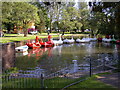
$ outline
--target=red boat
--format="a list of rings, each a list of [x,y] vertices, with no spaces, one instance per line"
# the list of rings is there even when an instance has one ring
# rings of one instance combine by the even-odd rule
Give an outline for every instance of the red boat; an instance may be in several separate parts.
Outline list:
[[[26,44],[29,48],[36,49],[41,47],[41,45],[38,40],[38,37],[36,35],[36,42],[35,43],[31,43],[29,40],[27,44],[26,42]]]
[[[116,43],[119,44],[120,44],[120,40],[117,40]]]
[[[35,43],[31,43],[29,40],[28,43],[25,44],[30,48],[36,49],[42,47],[40,46],[47,47],[53,47],[54,45],[54,44],[51,39],[51,37],[52,36],[48,35],[48,41],[47,42],[43,42],[41,38],[39,42],[39,39],[37,35],[36,38]]]
[[[53,47],[54,45],[54,44],[51,39],[51,37],[52,36],[48,35],[48,41],[47,42],[43,42],[41,38],[40,40],[40,44],[44,47]]]
[[[102,42],[102,38],[98,38],[98,40],[97,38],[98,42]]]

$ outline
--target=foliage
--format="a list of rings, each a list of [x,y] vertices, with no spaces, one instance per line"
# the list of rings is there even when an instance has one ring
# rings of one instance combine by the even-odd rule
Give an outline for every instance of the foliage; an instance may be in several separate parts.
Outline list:
[[[3,5],[2,11],[3,15],[2,14],[3,21],[2,19],[3,24],[7,25],[6,24],[6,23],[15,25],[20,26],[24,27],[23,28],[24,31],[25,29],[25,35],[26,37],[26,32],[28,31],[26,31],[28,27],[28,23],[31,22],[37,22],[35,23],[39,22],[39,18],[37,13],[38,9],[33,5],[30,4],[26,2],[3,2],[2,6]]]
[[[9,74],[18,73],[18,68],[14,67],[12,67],[4,71],[5,73],[2,74],[4,75],[5,74]]]
[[[92,11],[91,11],[94,17],[96,17],[94,13],[99,12],[101,14],[103,14],[103,16],[101,16],[101,19],[103,19],[103,22],[102,20],[98,22],[102,23],[98,26],[95,27],[99,29],[99,33],[113,35],[114,33],[116,38],[120,38],[120,34],[117,33],[120,33],[120,29],[119,31],[120,25],[120,11],[119,13],[120,7],[120,2],[92,2],[94,3],[90,2],[89,5],[91,9],[92,7]]]

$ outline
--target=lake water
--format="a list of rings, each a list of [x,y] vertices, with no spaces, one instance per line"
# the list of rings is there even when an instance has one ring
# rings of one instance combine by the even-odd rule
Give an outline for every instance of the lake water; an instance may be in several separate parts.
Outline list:
[[[58,71],[64,68],[74,64],[73,60],[77,60],[77,65],[89,65],[89,60],[86,59],[89,57],[90,57],[92,62],[92,66],[96,66],[102,64],[104,59],[105,60],[107,61],[104,63],[111,65],[109,64],[117,63],[119,59],[120,53],[120,45],[113,44],[107,43],[89,42],[91,43],[80,43],[68,44],[64,44],[59,46],[55,46],[51,48],[47,48],[33,49],[29,49],[28,52],[24,53],[24,55],[21,53],[16,53],[16,59],[15,66],[21,70],[36,70],[40,69],[42,73],[43,72],[47,74],[50,74]]]

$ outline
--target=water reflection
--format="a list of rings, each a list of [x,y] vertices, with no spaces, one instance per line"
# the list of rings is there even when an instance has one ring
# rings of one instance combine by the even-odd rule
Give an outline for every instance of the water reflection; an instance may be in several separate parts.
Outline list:
[[[16,53],[17,58],[18,57],[28,55],[28,51],[26,51],[22,53]]]
[[[33,49],[29,50],[28,58],[29,56],[29,58],[34,57],[37,59],[39,59],[43,54],[45,52],[49,49],[47,48],[39,48],[37,49]]]
[[[105,64],[110,64],[110,65],[117,62],[118,58],[118,53],[120,53],[120,49],[118,44],[118,47],[117,45],[104,43],[91,42],[89,43],[82,43],[68,44],[64,44],[60,46],[56,46],[52,48],[43,48],[32,50],[32,49],[28,51],[28,55],[24,56],[21,56],[17,57],[17,59],[16,63],[17,63],[16,67],[18,67],[20,69],[26,69],[27,71],[27,68],[34,68],[39,67],[40,69],[44,69],[46,74],[48,74],[53,73],[62,69],[66,67],[68,67],[74,62],[71,60],[77,60],[77,64],[79,65],[81,64],[85,65],[89,65],[89,61],[85,60],[87,56],[90,56],[92,59],[92,64],[93,66],[102,65],[105,59]],[[26,64],[22,62],[31,63],[27,65]],[[24,67],[21,67],[21,64],[24,64]],[[74,73],[77,69],[73,69]],[[76,64],[72,66],[75,66],[76,68]],[[22,59],[21,61],[19,60]]]

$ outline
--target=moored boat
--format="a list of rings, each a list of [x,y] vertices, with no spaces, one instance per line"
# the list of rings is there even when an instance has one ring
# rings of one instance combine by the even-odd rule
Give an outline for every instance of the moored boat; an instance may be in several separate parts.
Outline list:
[[[73,35],[71,39],[65,39],[64,38],[63,43],[67,44],[71,44],[75,42],[74,38],[73,40]]]
[[[116,43],[117,40],[115,38],[113,34],[112,36],[111,43]]]
[[[48,41],[47,42],[43,42],[41,38],[40,40],[40,44],[44,47],[53,47],[54,45],[53,41],[50,39],[52,38],[49,34],[48,36]]]
[[[91,41],[96,41],[98,39],[94,37],[95,38],[90,38]]]
[[[22,46],[20,46],[15,48],[15,51],[18,52],[24,52],[28,50],[28,46],[26,45]]]
[[[59,45],[63,44],[63,42],[61,38],[61,37],[60,35],[59,40],[52,40],[54,44],[55,45]]]
[[[104,42],[109,42],[107,43],[111,42],[112,39],[108,38],[110,39],[104,38],[101,40]]]
[[[100,37],[96,39],[99,41],[97,42],[102,42],[102,38]]]
[[[117,40],[116,43],[119,44],[120,44],[120,40]]]
[[[37,41],[33,42],[28,41],[26,44],[29,48],[36,49],[41,47],[41,45],[38,40],[38,36],[36,36],[36,40]]]
[[[90,39],[86,38],[78,39],[80,38],[76,39],[76,42],[81,43],[86,43],[90,42]]]

